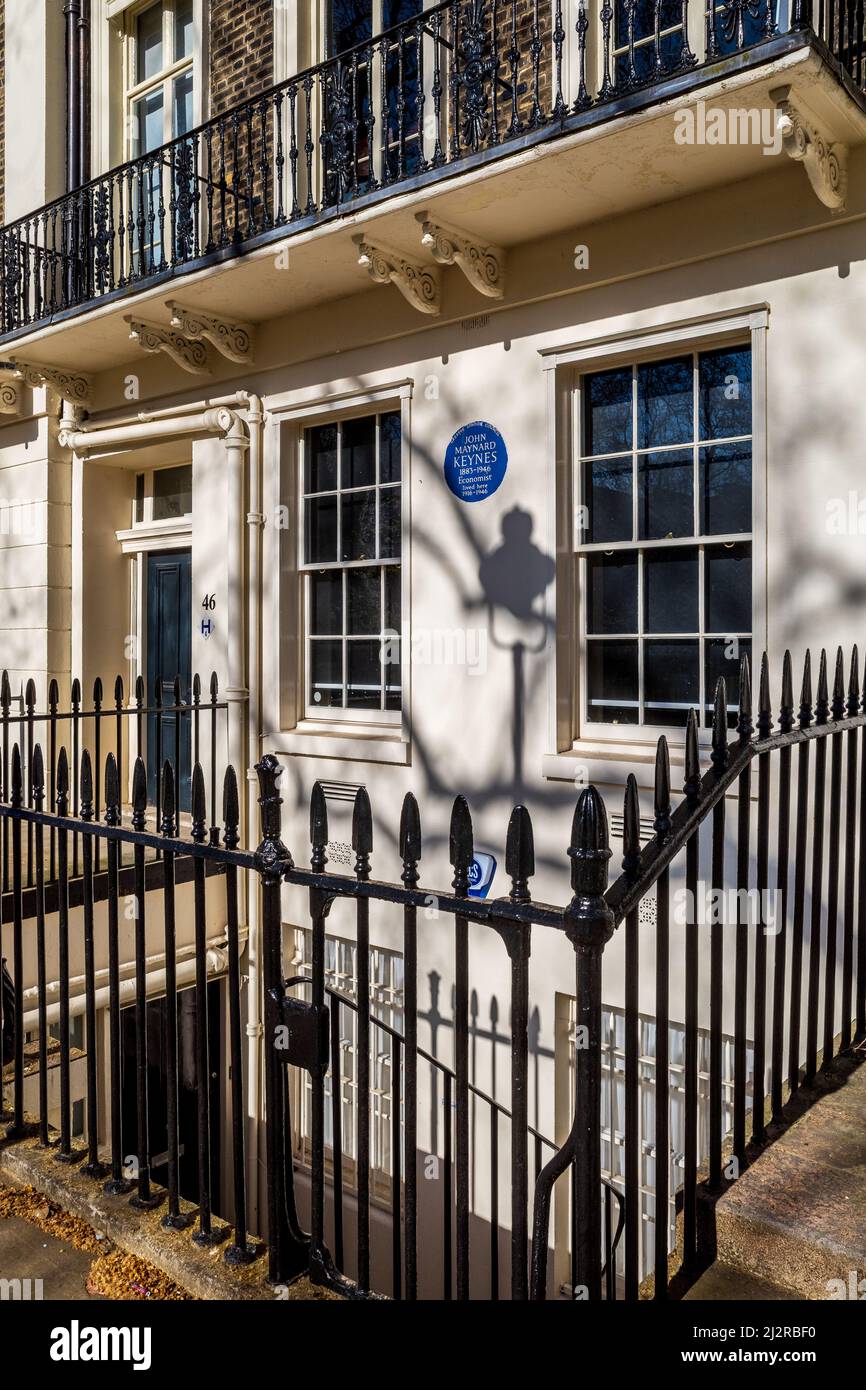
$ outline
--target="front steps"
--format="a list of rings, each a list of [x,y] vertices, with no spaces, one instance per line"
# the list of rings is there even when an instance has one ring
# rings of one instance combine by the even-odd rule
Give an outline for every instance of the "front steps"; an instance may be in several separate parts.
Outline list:
[[[688,1299],[707,1300],[823,1300],[859,1296],[866,1299],[866,1067],[850,1056],[839,1060],[832,1074],[821,1077],[814,1092],[797,1098],[792,1108],[794,1122],[766,1147],[716,1202],[713,1214],[716,1236],[716,1261],[684,1296]]]

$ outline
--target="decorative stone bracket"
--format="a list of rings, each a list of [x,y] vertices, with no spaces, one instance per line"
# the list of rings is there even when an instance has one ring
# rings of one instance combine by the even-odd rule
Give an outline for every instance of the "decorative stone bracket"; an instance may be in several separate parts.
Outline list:
[[[210,375],[209,353],[206,344],[199,340],[190,340],[174,328],[125,316],[124,320],[130,328],[130,339],[136,342],[143,351],[152,354],[163,352],[184,370],[194,375]]]
[[[412,307],[422,313],[434,316],[439,314],[441,309],[440,283],[438,273],[426,267],[409,262],[394,252],[372,244],[362,234],[353,238],[359,250],[358,264],[367,269],[372,280],[380,284],[393,283]]]
[[[0,377],[0,415],[21,415],[21,390],[19,380],[14,377]]]
[[[448,228],[430,219],[426,213],[416,214],[416,219],[422,226],[422,245],[430,250],[435,260],[441,265],[457,265],[473,288],[486,297],[498,299],[503,298],[505,287],[505,253],[498,248],[480,244],[455,229]]]
[[[802,162],[813,189],[820,201],[831,210],[838,211],[845,207],[847,195],[847,164],[848,148],[845,144],[833,142],[825,137],[805,119],[789,99],[791,87],[781,87],[770,91],[769,95],[778,110],[777,128],[782,138],[782,147],[786,154],[795,161]]]
[[[236,363],[249,364],[253,362],[254,329],[250,324],[185,307],[170,299],[165,303],[171,315],[171,327],[188,340],[198,342],[205,340],[213,345],[223,356]]]
[[[32,364],[13,358],[10,361],[16,379],[33,388],[47,386],[51,388],[64,400],[75,406],[86,408],[92,403],[92,381],[85,375],[41,364]],[[15,384],[5,380],[3,386]],[[6,413],[12,413],[7,406]]]

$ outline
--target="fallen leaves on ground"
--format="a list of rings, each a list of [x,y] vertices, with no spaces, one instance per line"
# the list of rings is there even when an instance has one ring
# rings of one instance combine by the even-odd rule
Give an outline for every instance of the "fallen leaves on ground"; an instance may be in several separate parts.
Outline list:
[[[30,1186],[19,1188],[0,1187],[0,1218],[16,1216],[37,1226],[56,1238],[82,1251],[95,1253],[105,1249],[105,1240],[98,1238],[94,1230],[82,1220],[66,1212]]]
[[[94,1260],[91,1266],[87,1282],[88,1292],[116,1301],[185,1301],[191,1297],[163,1273],[140,1258],[116,1249]]]

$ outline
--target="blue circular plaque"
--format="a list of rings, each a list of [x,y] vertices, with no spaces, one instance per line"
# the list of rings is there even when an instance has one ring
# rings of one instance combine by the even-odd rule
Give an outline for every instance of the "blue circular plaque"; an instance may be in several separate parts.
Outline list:
[[[508,457],[505,442],[500,432],[487,422],[477,421],[460,428],[453,436],[447,448],[444,469],[446,482],[456,497],[467,503],[481,501],[495,493],[502,483],[507,469]]]

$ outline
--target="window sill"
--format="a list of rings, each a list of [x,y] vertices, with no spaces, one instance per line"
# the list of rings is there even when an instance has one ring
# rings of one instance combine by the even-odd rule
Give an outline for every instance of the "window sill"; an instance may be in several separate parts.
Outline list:
[[[579,789],[588,782],[623,788],[629,775],[633,774],[641,791],[653,792],[656,751],[656,741],[616,747],[608,744],[584,740],[576,743],[571,749],[543,756],[541,769],[544,780],[572,782]],[[668,735],[673,805],[677,805],[680,798],[684,771],[684,751],[681,741],[672,743]],[[709,768],[709,745],[702,742],[699,749],[702,776]],[[725,794],[736,798],[738,793],[738,778]],[[751,800],[756,799],[756,778],[752,777]],[[732,730],[730,736],[731,746],[735,746],[736,736]]]
[[[410,761],[409,744],[399,725],[378,727],[347,725],[338,729],[331,725],[324,728],[315,722],[301,721],[290,731],[281,733],[273,739],[273,750],[276,755],[304,756],[326,759],[371,762],[407,766]]]

